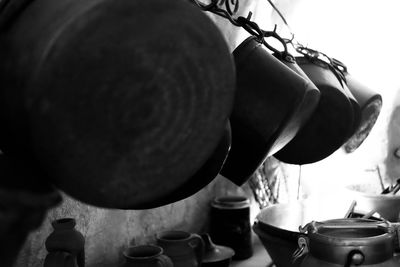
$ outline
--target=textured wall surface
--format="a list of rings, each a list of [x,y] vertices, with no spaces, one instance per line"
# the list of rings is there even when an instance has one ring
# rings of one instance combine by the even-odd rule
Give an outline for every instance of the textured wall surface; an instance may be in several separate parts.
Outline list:
[[[18,258],[16,266],[25,267],[37,267],[42,266],[47,253],[44,246],[45,240],[52,230],[51,221],[55,219],[69,217],[75,218],[77,222],[76,228],[85,236],[86,263],[88,267],[95,266],[113,267],[123,262],[121,251],[129,245],[145,244],[154,242],[154,236],[157,232],[169,229],[177,229],[194,232],[201,232],[206,230],[208,219],[209,204],[213,198],[229,193],[245,194],[250,195],[248,191],[243,191],[219,175],[213,182],[196,194],[184,200],[158,208],[138,211],[130,211],[102,209],[86,205],[65,196],[62,204],[58,207],[49,211],[48,215],[41,227],[30,235]]]

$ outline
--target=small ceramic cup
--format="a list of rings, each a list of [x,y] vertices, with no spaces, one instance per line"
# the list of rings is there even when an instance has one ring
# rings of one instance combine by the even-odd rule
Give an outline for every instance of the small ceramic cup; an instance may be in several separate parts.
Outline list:
[[[200,236],[196,234],[183,231],[165,231],[161,232],[156,235],[157,244],[164,249],[166,255],[170,257],[175,267],[196,267],[201,266],[202,259],[204,254],[204,241]]]
[[[126,249],[123,253],[125,259],[125,263],[122,267],[129,267],[133,266],[138,267],[172,267],[174,266],[170,258],[163,254],[164,251],[161,247],[153,245],[140,245],[138,246],[131,246]]]

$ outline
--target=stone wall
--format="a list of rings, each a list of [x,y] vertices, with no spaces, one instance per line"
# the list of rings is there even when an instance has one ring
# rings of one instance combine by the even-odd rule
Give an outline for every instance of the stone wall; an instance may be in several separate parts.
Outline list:
[[[206,230],[208,219],[209,204],[213,198],[228,193],[249,194],[219,175],[213,182],[196,194],[184,200],[158,208],[138,211],[127,211],[95,208],[65,196],[62,204],[57,208],[50,210],[40,229],[32,232],[20,253],[16,266],[25,267],[37,267],[42,266],[47,253],[44,246],[45,239],[52,232],[51,221],[55,219],[70,217],[75,218],[77,222],[76,228],[85,236],[86,266],[114,267],[123,261],[121,253],[127,246],[154,242],[154,234],[160,231],[168,229],[177,229],[194,232],[201,232]]]

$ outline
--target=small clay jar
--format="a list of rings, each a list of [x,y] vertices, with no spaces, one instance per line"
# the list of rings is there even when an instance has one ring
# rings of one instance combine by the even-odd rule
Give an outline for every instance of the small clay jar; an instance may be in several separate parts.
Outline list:
[[[181,231],[172,230],[170,231],[164,231],[156,234],[156,238],[158,246],[162,247],[165,253],[172,261],[175,267],[197,267],[201,266],[202,261],[204,254],[204,241],[198,234]]]
[[[63,251],[72,254],[76,259],[78,267],[85,267],[85,257],[84,246],[85,242],[84,237],[80,232],[75,229],[76,221],[72,218],[62,218],[64,219],[59,219],[52,222],[54,230],[48,237],[45,242],[45,246],[49,253],[54,252]]]
[[[125,262],[123,267],[172,267],[174,266],[170,258],[162,253],[164,253],[162,248],[158,246],[152,245],[140,245],[138,246],[133,246],[124,251]]]

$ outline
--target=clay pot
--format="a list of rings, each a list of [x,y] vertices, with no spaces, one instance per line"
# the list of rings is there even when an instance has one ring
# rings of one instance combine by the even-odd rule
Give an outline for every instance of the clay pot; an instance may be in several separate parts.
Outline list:
[[[138,246],[133,246],[124,251],[125,262],[123,267],[172,267],[174,266],[170,258],[163,254],[163,250],[161,247],[152,245],[142,245]]]
[[[84,237],[80,232],[75,229],[76,221],[72,218],[62,218],[64,219],[59,219],[52,222],[52,225],[54,229],[52,233],[48,237],[45,242],[46,249],[49,253],[62,251],[70,253],[76,259],[78,267],[85,267],[85,241]]]
[[[31,1],[3,30],[0,42],[1,65],[0,78],[2,85],[0,92],[0,122],[5,128],[0,134],[0,149],[7,153],[35,162],[56,186],[78,200],[101,207],[128,209],[140,209],[164,205],[181,198],[172,195],[186,183],[197,183],[191,179],[212,155],[224,135],[226,124],[232,110],[235,88],[235,74],[232,56],[222,35],[213,22],[199,9],[187,1],[151,0],[141,1],[71,0],[60,1],[46,0]],[[199,191],[205,183],[200,182],[191,192]]]
[[[196,267],[201,266],[202,260],[204,253],[204,243],[202,239],[199,235],[193,233],[189,233],[184,231],[164,231],[156,235],[157,244],[164,249],[165,254],[171,259],[175,267]]]

